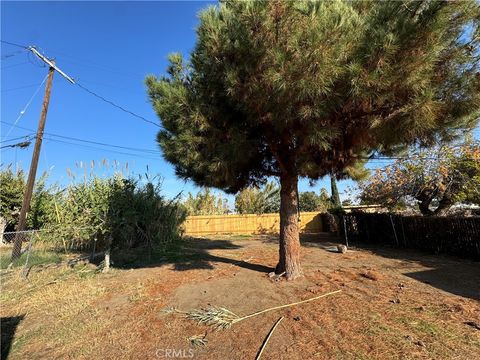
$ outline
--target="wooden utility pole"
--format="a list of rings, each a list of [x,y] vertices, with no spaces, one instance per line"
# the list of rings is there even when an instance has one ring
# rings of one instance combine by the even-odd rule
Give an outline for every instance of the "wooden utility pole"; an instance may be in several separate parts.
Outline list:
[[[29,210],[34,186],[40,153],[43,138],[46,119],[50,98],[52,82],[55,69],[55,63],[51,61],[53,66],[50,66],[49,71],[40,118],[37,131],[35,144],[27,182],[17,228],[17,233],[15,237],[11,260],[12,261],[20,257],[21,253],[22,244],[24,237],[20,232],[25,230],[27,214]]]
[[[49,103],[52,83],[54,72],[56,71],[72,84],[75,84],[75,81],[56,66],[54,60],[49,59],[41,53],[33,46],[29,46],[28,50],[49,66],[49,71],[42,108],[40,119],[36,136],[36,140],[28,177],[27,184],[23,200],[17,228],[17,233],[15,237],[11,260],[12,262],[21,255],[22,244],[24,237],[21,231],[25,231],[26,219],[30,206],[38,164],[46,119]]]

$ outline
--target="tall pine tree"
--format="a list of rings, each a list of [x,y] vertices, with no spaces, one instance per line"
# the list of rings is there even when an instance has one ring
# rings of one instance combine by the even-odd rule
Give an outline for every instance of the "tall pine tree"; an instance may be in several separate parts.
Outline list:
[[[151,101],[164,126],[157,136],[165,158],[175,166],[177,177],[192,180],[200,186],[212,186],[234,193],[248,186],[261,186],[270,176],[279,177],[281,186],[281,220],[279,261],[275,271],[291,280],[301,275],[298,221],[297,183],[299,178],[319,179],[328,174],[341,179],[373,152],[390,154],[411,143],[429,144],[438,138],[449,139],[460,129],[472,128],[480,116],[479,35],[479,4],[474,1],[408,1],[224,1],[201,12],[196,45],[187,61],[179,54],[171,55],[166,77],[149,76],[146,81]]]

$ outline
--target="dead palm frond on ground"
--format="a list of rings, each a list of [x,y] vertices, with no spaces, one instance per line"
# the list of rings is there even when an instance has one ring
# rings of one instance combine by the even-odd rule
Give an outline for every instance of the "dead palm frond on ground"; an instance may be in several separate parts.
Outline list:
[[[174,313],[183,314],[187,319],[195,321],[199,324],[211,326],[218,330],[228,329],[234,324],[246,319],[268,312],[309,302],[341,292],[341,290],[338,290],[304,300],[292,303],[269,308],[241,317],[226,308],[220,307],[210,307],[203,309],[195,309],[188,311],[182,311],[173,307],[167,308],[162,311],[165,313]]]

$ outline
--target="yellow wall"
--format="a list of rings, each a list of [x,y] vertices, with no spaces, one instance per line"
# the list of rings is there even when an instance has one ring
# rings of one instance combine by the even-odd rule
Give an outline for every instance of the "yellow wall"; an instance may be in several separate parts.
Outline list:
[[[264,234],[279,233],[279,214],[269,214],[255,215],[251,214],[245,215],[218,215],[188,216],[184,224],[186,235],[201,235],[224,234]],[[302,212],[300,215],[300,228],[301,232],[310,233],[317,233],[323,231],[321,214],[317,212]]]

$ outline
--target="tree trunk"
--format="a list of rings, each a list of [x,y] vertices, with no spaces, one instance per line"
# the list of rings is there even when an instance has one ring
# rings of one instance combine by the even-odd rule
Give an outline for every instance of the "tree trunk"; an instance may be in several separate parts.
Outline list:
[[[438,206],[434,211],[434,215],[441,216],[445,216],[454,203],[449,192],[447,190],[443,195],[442,199],[439,201],[439,205]]]
[[[431,199],[427,200],[425,200],[420,202],[419,205],[419,209],[422,215],[425,216],[429,216],[433,214],[433,211],[430,210],[429,206],[431,202]]]
[[[341,208],[342,206],[341,200],[340,199],[338,190],[335,177],[332,175],[330,176],[331,184],[331,201],[333,205],[334,208]]]
[[[430,216],[434,215],[439,216],[444,216],[448,211],[454,203],[454,202],[449,191],[445,191],[443,194],[439,194],[437,190],[432,191],[427,189],[421,192],[416,198],[419,202],[419,209],[424,216]],[[430,206],[434,198],[435,197],[440,198],[438,206],[435,210],[431,210]]]
[[[298,212],[298,189],[297,187],[298,179],[297,175],[287,174],[283,174],[280,178],[281,187],[280,196],[281,194],[280,215],[280,234],[279,261],[274,272],[277,274],[285,273],[287,280],[292,280],[302,275],[300,264],[300,246],[299,235]]]

